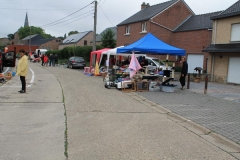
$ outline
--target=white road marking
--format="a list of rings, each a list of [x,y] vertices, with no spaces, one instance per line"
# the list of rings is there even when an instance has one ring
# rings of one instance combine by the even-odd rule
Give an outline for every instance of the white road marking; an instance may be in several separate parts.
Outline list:
[[[29,85],[25,86],[27,87],[31,87],[33,83],[35,78],[35,74],[33,70],[30,68],[29,68],[32,73],[32,77]],[[13,88],[18,87],[22,87],[20,86],[7,86],[3,85],[0,87],[15,87]]]
[[[32,77],[30,83],[27,87],[31,87],[33,82],[34,82],[35,76],[35,75],[34,71],[30,68],[29,68],[32,73]]]
[[[9,68],[8,66],[7,69],[2,73],[4,74],[8,72]]]

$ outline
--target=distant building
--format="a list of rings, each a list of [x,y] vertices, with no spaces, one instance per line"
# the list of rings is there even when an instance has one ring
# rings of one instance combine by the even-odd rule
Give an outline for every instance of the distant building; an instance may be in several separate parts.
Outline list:
[[[115,34],[113,38],[116,40],[117,40],[117,27],[108,27],[110,28],[106,28],[106,29],[96,36],[96,45],[101,45],[102,43],[101,38],[102,40],[102,34],[108,30],[109,29]]]
[[[9,44],[10,42],[11,41],[7,38],[0,38],[0,46],[5,46]]]
[[[33,42],[36,41],[43,39],[44,39],[44,37],[38,34],[34,34],[36,35],[31,35],[26,37],[21,40],[22,43],[20,44],[24,45],[28,45],[28,44],[32,45]]]
[[[24,27],[29,27],[29,24],[27,12],[26,15],[24,23]]]
[[[61,42],[62,44],[62,40],[58,38],[49,38],[47,39],[40,39],[32,42],[31,45],[36,46],[38,46],[38,49],[42,49],[53,50],[58,50],[58,47]]]
[[[82,32],[75,34],[73,34],[64,39],[62,43],[60,43],[58,49],[60,50],[66,47],[73,46],[91,46],[91,43],[90,43],[93,37],[93,31],[84,31],[86,32]]]
[[[26,52],[33,52],[37,49],[57,50],[58,50],[58,46],[62,41],[61,39],[57,38],[50,38],[46,39],[40,35],[36,34],[36,35],[27,36],[21,40],[22,44],[20,45],[8,45],[9,50],[12,50],[17,52],[22,48],[23,50],[24,48]]]

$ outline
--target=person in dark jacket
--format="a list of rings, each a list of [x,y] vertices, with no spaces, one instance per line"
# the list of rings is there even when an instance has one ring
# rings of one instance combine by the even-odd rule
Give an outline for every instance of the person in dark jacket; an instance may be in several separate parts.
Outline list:
[[[188,73],[188,63],[186,62],[186,58],[184,57],[182,57],[182,68],[180,77],[180,81],[182,88],[180,89],[184,89],[185,87],[185,78]]]
[[[53,54],[50,54],[49,60],[50,60],[49,66],[55,66],[55,58]]]
[[[58,65],[58,55],[56,53],[54,57],[55,61],[54,66],[57,65]]]
[[[39,57],[41,57],[42,65],[43,67],[44,65],[44,54],[40,54],[42,55]]]

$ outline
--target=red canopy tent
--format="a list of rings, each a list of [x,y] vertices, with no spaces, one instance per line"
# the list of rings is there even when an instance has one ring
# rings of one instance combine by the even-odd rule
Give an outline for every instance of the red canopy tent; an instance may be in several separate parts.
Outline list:
[[[102,52],[112,49],[110,48],[104,48],[104,49],[93,51],[91,52],[90,59],[90,67],[93,68],[91,67],[95,66],[97,60],[98,62],[99,63]]]

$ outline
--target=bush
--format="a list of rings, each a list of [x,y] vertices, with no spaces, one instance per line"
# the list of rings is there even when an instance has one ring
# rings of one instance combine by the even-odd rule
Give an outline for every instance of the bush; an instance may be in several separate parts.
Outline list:
[[[60,50],[47,51],[46,53],[47,55],[54,54],[54,55],[57,54],[60,61],[60,59],[62,60],[67,59],[72,56],[79,56],[84,58],[86,62],[89,62],[90,60],[90,54],[92,51],[92,46],[79,46],[75,47],[65,47],[64,49]],[[98,50],[104,48],[101,46],[96,46],[97,51]]]

